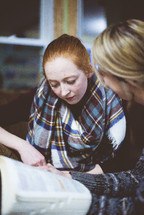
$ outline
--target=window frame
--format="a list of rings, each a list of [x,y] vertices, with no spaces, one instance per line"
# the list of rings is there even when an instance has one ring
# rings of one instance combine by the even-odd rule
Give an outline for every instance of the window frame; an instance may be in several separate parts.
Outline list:
[[[14,35],[8,36],[0,36],[0,44],[6,44],[19,45],[30,46],[41,47],[45,48],[49,42],[53,40],[54,34],[54,28],[53,21],[54,23],[53,10],[53,0],[40,0],[40,20],[39,25],[40,33],[40,37],[36,39],[37,38],[19,38]]]

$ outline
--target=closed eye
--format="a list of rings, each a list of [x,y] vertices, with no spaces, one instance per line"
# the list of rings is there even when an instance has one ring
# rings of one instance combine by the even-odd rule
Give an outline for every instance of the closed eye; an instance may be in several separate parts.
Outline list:
[[[52,82],[49,83],[52,88],[54,88],[58,87],[59,84],[57,83],[50,83]]]
[[[71,85],[75,83],[76,81],[76,79],[72,80],[66,81],[68,82],[66,83]]]
[[[57,88],[60,84],[61,83],[49,81],[50,86],[53,88]],[[67,80],[63,81],[67,84],[72,85],[76,82],[76,79],[72,79],[74,80]]]

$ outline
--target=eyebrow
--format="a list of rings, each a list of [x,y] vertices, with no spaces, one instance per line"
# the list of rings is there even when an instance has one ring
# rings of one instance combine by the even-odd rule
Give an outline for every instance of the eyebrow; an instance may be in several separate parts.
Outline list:
[[[70,78],[76,78],[76,76],[69,76],[71,77],[67,77],[63,79],[64,81]],[[48,79],[48,81],[55,82],[58,80],[54,80]]]
[[[48,79],[48,81],[53,82],[57,81],[58,80],[54,80]]]

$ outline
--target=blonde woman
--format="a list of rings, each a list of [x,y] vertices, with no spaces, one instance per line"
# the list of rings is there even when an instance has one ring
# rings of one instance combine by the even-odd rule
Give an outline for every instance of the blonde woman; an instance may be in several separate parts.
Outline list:
[[[101,81],[106,88],[112,88],[121,98],[130,102],[136,102],[144,106],[144,21],[131,19],[109,27],[101,34],[96,38],[93,44],[92,50],[93,62],[95,66],[95,70]],[[124,214],[128,215],[133,214],[144,214],[144,149],[134,169],[127,171],[105,174],[93,175],[72,171],[71,174],[60,172],[50,165],[46,166],[48,170],[79,181],[89,188],[93,196],[93,201],[90,209],[89,214]]]

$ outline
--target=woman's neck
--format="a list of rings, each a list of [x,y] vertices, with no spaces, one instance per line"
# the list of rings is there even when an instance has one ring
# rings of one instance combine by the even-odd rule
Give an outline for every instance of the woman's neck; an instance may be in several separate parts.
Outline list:
[[[83,108],[86,103],[86,102],[90,95],[90,91],[89,80],[88,81],[88,86],[86,91],[83,97],[77,104],[69,105],[70,108],[75,118],[77,119],[80,115]]]

